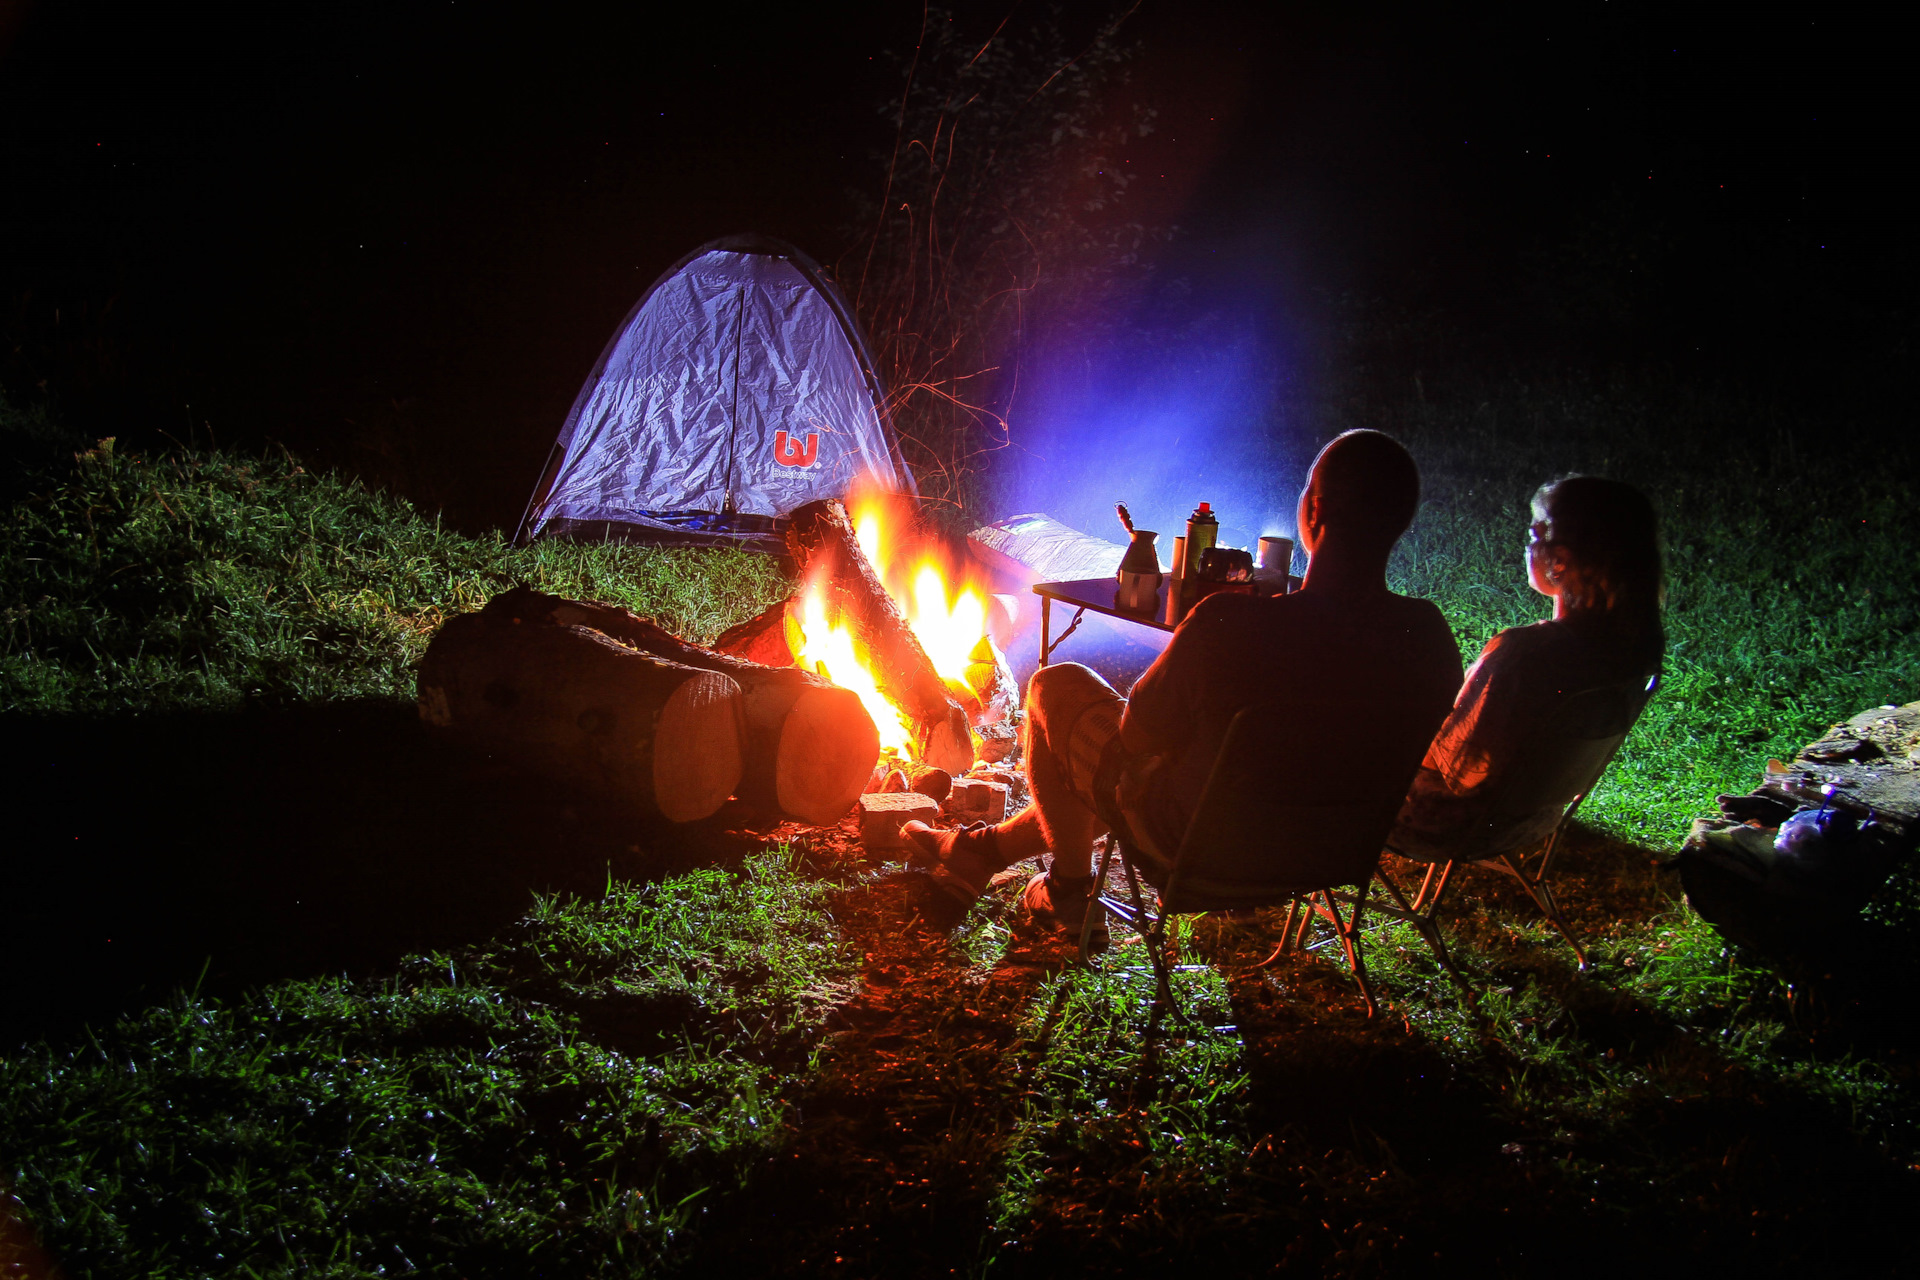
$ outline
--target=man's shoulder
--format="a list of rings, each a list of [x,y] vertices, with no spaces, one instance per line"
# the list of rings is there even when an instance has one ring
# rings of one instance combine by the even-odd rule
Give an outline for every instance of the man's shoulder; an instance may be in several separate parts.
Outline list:
[[[1443,647],[1458,656],[1452,629],[1441,610],[1432,601],[1422,597],[1404,596],[1395,594],[1381,602],[1377,618],[1384,631],[1402,638],[1410,646],[1429,649]]]
[[[1429,630],[1443,629],[1450,635],[1451,629],[1439,607],[1432,600],[1422,597],[1393,594],[1389,596],[1389,607],[1397,612],[1407,620],[1409,626],[1423,627]]]

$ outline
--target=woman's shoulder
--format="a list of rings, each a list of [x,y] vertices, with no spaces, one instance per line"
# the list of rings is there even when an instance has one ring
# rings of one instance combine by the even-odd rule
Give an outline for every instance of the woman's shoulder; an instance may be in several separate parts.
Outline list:
[[[1613,633],[1570,625],[1567,619],[1553,619],[1500,631],[1488,644],[1480,660],[1507,670],[1524,669],[1552,672],[1557,681],[1584,684],[1608,683],[1647,675],[1645,648]]]
[[[1483,650],[1483,658],[1497,654],[1508,661],[1558,649],[1574,642],[1573,637],[1553,619],[1530,624],[1501,630],[1490,639]]]

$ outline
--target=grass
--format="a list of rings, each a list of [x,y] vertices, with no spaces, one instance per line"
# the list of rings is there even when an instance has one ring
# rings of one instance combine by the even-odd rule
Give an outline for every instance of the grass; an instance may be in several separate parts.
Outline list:
[[[321,980],[279,984],[231,1005],[186,995],[88,1035],[82,1046],[17,1053],[0,1065],[0,1148],[9,1152],[8,1180],[74,1275],[192,1275],[490,1273],[509,1257],[543,1275],[624,1274],[668,1257],[678,1234],[719,1206],[781,1134],[786,1086],[805,1068],[825,1010],[852,967],[823,908],[823,890],[778,849],[730,871],[701,870],[651,886],[612,886],[598,901],[543,901],[507,935],[453,954],[415,956],[387,981]]]
[[[1375,424],[1406,439],[1422,464],[1426,503],[1394,562],[1399,589],[1440,601],[1470,659],[1496,630],[1545,617],[1544,603],[1526,586],[1519,568],[1530,492],[1548,478],[1581,470],[1640,485],[1660,510],[1669,555],[1668,654],[1662,688],[1587,813],[1604,826],[1658,848],[1674,843],[1714,791],[1748,791],[1768,755],[1786,758],[1832,723],[1877,704],[1920,699],[1920,583],[1912,572],[1920,525],[1910,481],[1914,450],[1890,453],[1837,446],[1817,421],[1755,428],[1760,411],[1728,400],[1679,396],[1662,384],[1575,384],[1512,388],[1471,408],[1427,398],[1360,402],[1341,426]],[[1461,401],[1479,400],[1474,388],[1459,388]]]
[[[417,515],[405,503],[335,476],[311,474],[290,458],[198,453],[152,459],[120,453],[104,439],[6,512],[0,546],[0,713],[143,712],[366,698],[412,698],[413,666],[439,623],[515,583],[635,607],[679,634],[705,640],[787,590],[773,562],[764,556],[552,543],[513,549],[500,537],[467,539]]]
[[[593,894],[542,898],[516,927],[369,977],[279,981],[221,1000],[189,994],[0,1058],[0,1167],[32,1223],[73,1274],[697,1274],[749,1269],[804,1274],[1127,1274],[1170,1265],[1330,1274],[1536,1269],[1550,1255],[1580,1272],[1648,1258],[1768,1273],[1842,1264],[1885,1273],[1920,1163],[1906,954],[1920,897],[1909,867],[1884,889],[1861,926],[1869,955],[1894,958],[1879,987],[1778,967],[1721,940],[1655,865],[1710,803],[1857,709],[1920,699],[1920,516],[1911,500],[1912,451],[1869,452],[1824,425],[1658,380],[1450,386],[1430,372],[1414,396],[1363,385],[1317,409],[1319,430],[1378,425],[1406,438],[1422,464],[1428,500],[1392,568],[1397,585],[1440,602],[1470,659],[1494,630],[1544,616],[1518,569],[1527,495],[1550,475],[1593,469],[1641,484],[1661,507],[1670,546],[1669,657],[1663,688],[1589,806],[1565,867],[1566,900],[1602,963],[1585,977],[1516,891],[1472,877],[1448,931],[1483,994],[1466,1007],[1409,930],[1380,928],[1368,946],[1388,1007],[1371,1022],[1328,953],[1249,971],[1268,949],[1263,932],[1200,920],[1185,932],[1181,999],[1196,1023],[1147,1035],[1146,983],[1123,944],[1101,974],[1073,970],[1013,929],[1017,878],[959,917],[837,830],[805,832],[775,851]],[[749,557],[545,545],[524,551],[449,533],[391,500],[281,459],[198,453],[141,460],[97,445],[8,509],[0,558],[0,696],[16,718],[409,698],[410,667],[436,622],[516,580],[624,604],[705,637],[786,589],[769,564]]]

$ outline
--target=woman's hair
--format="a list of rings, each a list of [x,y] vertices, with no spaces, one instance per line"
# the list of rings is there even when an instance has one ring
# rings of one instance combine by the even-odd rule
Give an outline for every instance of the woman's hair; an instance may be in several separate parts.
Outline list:
[[[1552,481],[1535,492],[1531,505],[1536,519],[1546,524],[1539,540],[1565,552],[1567,566],[1560,579],[1562,596],[1569,609],[1600,615],[1615,626],[1652,645],[1664,646],[1660,612],[1664,594],[1664,577],[1657,516],[1650,501],[1632,485],[1599,477],[1575,475]]]

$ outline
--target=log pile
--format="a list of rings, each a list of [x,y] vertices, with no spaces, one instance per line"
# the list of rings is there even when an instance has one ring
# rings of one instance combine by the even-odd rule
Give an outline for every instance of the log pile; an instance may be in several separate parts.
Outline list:
[[[420,703],[423,719],[521,752],[534,762],[648,804],[672,822],[707,817],[734,793],[760,809],[819,826],[840,820],[865,788],[880,753],[877,730],[857,696],[797,667],[762,664],[688,643],[627,610],[517,588],[496,597],[480,613],[453,619],[436,635],[421,666]]]
[[[518,752],[532,764],[642,803],[676,822],[707,817],[732,795],[767,813],[821,826],[839,821],[863,793],[912,790],[940,803],[977,760],[1004,760],[1017,743],[1018,697],[1003,654],[988,636],[979,639],[962,679],[943,678],[861,547],[844,506],[832,500],[806,504],[792,515],[787,541],[803,578],[837,624],[850,632],[875,685],[913,729],[912,759],[880,755],[877,727],[858,695],[795,663],[806,646],[798,595],[723,633],[712,649],[692,644],[621,607],[570,600],[521,587],[496,596],[481,612],[452,619],[435,638],[421,666],[418,701],[423,719],[467,737]]]
[[[717,652],[767,666],[792,667],[797,659],[794,641],[795,623],[791,619],[790,602],[784,600],[774,604],[757,616],[728,629],[717,638],[713,647]]]
[[[730,677],[643,653],[586,626],[522,625],[481,613],[451,618],[436,635],[423,659],[418,684],[419,711],[425,722],[515,754],[537,768],[653,810],[675,823],[692,821],[713,814],[739,786],[744,762],[744,711],[741,687]]]

